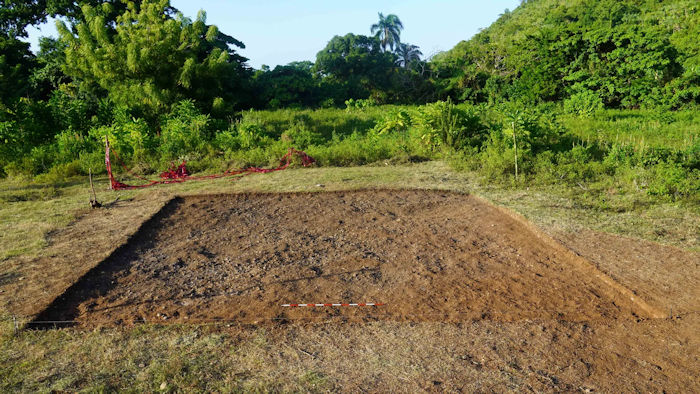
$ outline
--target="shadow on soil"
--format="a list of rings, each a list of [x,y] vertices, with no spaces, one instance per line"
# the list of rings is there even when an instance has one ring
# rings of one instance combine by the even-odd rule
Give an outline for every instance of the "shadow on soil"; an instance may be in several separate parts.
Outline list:
[[[117,273],[128,267],[131,261],[136,258],[141,250],[153,247],[153,235],[162,225],[162,220],[170,216],[183,201],[181,197],[175,197],[166,203],[163,208],[143,223],[137,231],[123,244],[115,249],[109,256],[86,273],[33,319],[27,323],[27,329],[43,329],[74,326],[74,320],[78,313],[77,307],[83,301],[106,293],[116,285],[114,279]],[[140,242],[132,242],[136,239]]]

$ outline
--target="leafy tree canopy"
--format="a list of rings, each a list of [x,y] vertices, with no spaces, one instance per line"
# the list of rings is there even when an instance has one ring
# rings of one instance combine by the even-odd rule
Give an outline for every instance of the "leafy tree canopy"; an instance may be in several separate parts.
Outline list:
[[[255,77],[255,88],[258,93],[259,102],[260,107],[278,108],[285,107],[312,106],[316,104],[318,91],[318,83],[312,73],[313,63],[309,61],[303,62],[294,62],[284,66],[278,66],[271,70],[261,70],[256,72]]]
[[[419,61],[421,56],[423,55],[418,46],[410,44],[404,43],[400,43],[397,48],[398,64],[408,69],[410,65]]]
[[[372,91],[386,88],[394,68],[396,57],[393,53],[383,52],[378,38],[349,33],[344,36],[336,36],[332,38],[324,49],[317,54],[314,70],[322,77],[325,77],[336,83],[342,85],[345,95],[342,100],[349,98],[366,98]]]
[[[562,100],[579,93],[589,91],[599,96],[607,107],[634,107],[662,105],[677,107],[689,102],[700,102],[699,82],[700,58],[698,54],[697,36],[700,32],[700,5],[695,1],[685,0],[663,1],[618,0],[584,1],[529,0],[513,11],[507,11],[493,24],[470,40],[461,42],[454,49],[433,58],[433,71],[443,95],[476,101],[517,99],[530,102]]]
[[[95,6],[106,3],[110,4],[112,14],[107,20],[112,21],[127,9],[127,4],[125,0],[82,0],[78,1],[70,0],[0,0],[0,31],[13,37],[26,37],[26,26],[33,25],[46,22],[47,17],[63,17],[72,22],[82,19],[81,5],[87,5]]]
[[[237,54],[231,46],[243,47],[242,43],[222,33],[214,26],[206,26],[206,15],[201,10],[194,22],[178,12],[171,16],[169,0],[145,0],[138,5],[133,2],[126,2],[126,11],[116,18],[113,31],[107,20],[114,11],[111,4],[106,3],[96,7],[85,4],[82,8],[83,20],[74,26],[75,34],[62,22],[58,23],[60,37],[67,47],[65,51],[66,59],[65,70],[83,90],[95,93],[104,91],[115,104],[130,108],[139,115],[154,120],[169,110],[173,104],[188,98],[194,99],[208,110],[215,110],[239,105],[248,99],[245,95],[244,77],[248,71],[244,63],[246,59]]]
[[[8,106],[19,98],[26,95],[28,90],[28,81],[31,69],[34,65],[34,56],[29,50],[29,44],[12,37],[0,34],[0,110]]]

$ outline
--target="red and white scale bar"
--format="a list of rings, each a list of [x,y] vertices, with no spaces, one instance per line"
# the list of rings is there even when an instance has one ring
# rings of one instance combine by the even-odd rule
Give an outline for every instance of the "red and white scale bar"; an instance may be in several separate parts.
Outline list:
[[[301,303],[299,304],[295,303],[290,304],[282,304],[281,307],[352,307],[375,306],[381,306],[385,303]]]

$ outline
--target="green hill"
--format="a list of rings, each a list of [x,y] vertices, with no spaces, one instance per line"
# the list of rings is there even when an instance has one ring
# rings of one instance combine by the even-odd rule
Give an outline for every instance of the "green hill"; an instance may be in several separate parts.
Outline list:
[[[554,101],[567,99],[602,102],[605,106],[631,108],[662,105],[676,108],[687,104],[700,102],[700,43],[700,4],[695,0],[603,0],[599,1],[577,0],[529,0],[512,12],[505,11],[496,22],[467,41],[463,41],[450,50],[434,57],[435,80],[444,94],[459,99],[478,101],[517,99],[528,101]]]

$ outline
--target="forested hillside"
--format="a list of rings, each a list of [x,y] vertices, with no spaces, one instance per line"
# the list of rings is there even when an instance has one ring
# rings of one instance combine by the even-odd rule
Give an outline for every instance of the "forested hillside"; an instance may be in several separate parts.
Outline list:
[[[477,170],[490,179],[548,183],[567,182],[575,185],[608,177],[625,180],[626,187],[672,198],[699,197],[700,145],[695,114],[700,102],[700,4],[690,0],[655,1],[627,0],[582,1],[530,0],[511,12],[506,10],[494,24],[448,51],[426,59],[418,46],[402,41],[404,25],[397,15],[379,13],[364,32],[337,32],[313,59],[254,70],[240,53],[245,43],[207,23],[205,9],[194,17],[183,15],[166,0],[124,1],[0,0],[0,176],[52,180],[103,171],[104,137],[109,137],[122,160],[142,173],[154,173],[174,161],[187,160],[195,171],[213,171],[237,166],[274,164],[289,146],[309,150],[321,165],[359,165],[384,160],[425,160],[449,158],[456,167]],[[59,16],[59,38],[41,38],[38,54],[30,53],[26,28],[46,20],[47,16]]]
[[[605,0],[597,1],[575,0],[529,0],[512,12],[506,12],[493,24],[468,41],[463,41],[451,50],[435,57],[432,62],[437,90],[461,100],[488,101],[519,99],[531,102],[569,100],[571,106],[585,101],[589,104],[601,103],[610,108],[631,108],[660,105],[675,108],[700,101],[700,46],[697,41],[700,36],[700,3],[692,0]]]

